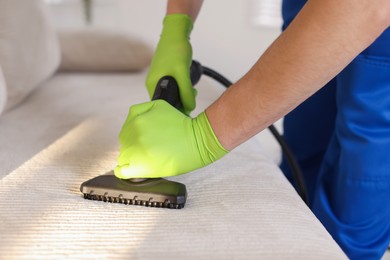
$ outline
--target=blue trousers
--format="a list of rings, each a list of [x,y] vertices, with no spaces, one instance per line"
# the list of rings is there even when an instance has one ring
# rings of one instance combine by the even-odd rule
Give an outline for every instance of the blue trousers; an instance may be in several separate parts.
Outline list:
[[[390,29],[387,29],[376,41],[359,55],[338,75],[319,91],[286,116],[284,122],[284,137],[295,155],[302,169],[308,190],[310,203],[310,208],[350,259],[380,259],[390,243]],[[305,0],[283,0],[284,30],[306,2]],[[284,158],[281,167],[287,178],[294,184],[291,172]]]

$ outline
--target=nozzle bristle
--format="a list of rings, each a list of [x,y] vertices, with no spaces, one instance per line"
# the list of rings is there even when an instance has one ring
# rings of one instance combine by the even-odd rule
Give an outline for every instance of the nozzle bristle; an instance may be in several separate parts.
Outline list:
[[[149,207],[165,208],[174,209],[180,209],[184,207],[184,204],[179,204],[171,203],[168,199],[163,202],[161,202],[153,201],[153,197],[148,200],[139,200],[136,195],[133,199],[128,199],[123,197],[123,195],[119,195],[119,197],[115,197],[107,196],[106,194],[102,195],[96,195],[91,193],[89,194],[83,193],[84,197],[84,199],[101,201],[106,202],[115,203],[119,203],[127,205],[137,205]]]

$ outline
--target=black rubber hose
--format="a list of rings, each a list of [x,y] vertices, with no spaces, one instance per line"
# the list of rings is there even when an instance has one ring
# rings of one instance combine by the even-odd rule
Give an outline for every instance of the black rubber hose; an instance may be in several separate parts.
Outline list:
[[[293,176],[295,182],[297,187],[296,188],[298,193],[304,202],[309,206],[307,191],[305,183],[302,172],[295,158],[288,145],[282,136],[277,130],[274,125],[270,125],[268,128],[279,144],[286,159],[291,169]],[[212,78],[221,83],[224,87],[229,88],[232,84],[232,82],[214,70],[204,66],[202,66],[203,70],[203,74]]]

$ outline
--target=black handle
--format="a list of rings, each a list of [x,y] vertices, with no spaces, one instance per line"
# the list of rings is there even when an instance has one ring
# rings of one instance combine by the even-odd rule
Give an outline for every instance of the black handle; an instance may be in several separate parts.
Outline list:
[[[177,83],[175,79],[171,76],[164,76],[158,81],[152,100],[162,99],[166,101],[174,107],[178,109],[182,109],[183,107],[182,103],[180,99],[179,88]],[[203,72],[203,69],[200,63],[196,61],[192,61],[190,72],[190,76],[193,87],[199,80]]]

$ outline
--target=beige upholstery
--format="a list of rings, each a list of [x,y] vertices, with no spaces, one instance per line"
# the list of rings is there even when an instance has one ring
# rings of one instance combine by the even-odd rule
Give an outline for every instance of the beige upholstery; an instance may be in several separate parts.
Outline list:
[[[95,74],[67,73],[56,75],[35,92],[21,105],[3,115],[0,121],[0,259],[231,259],[346,259],[342,251],[320,223],[304,204],[270,157],[267,147],[256,139],[250,140],[216,163],[194,172],[174,178],[188,187],[188,202],[183,210],[160,209],[84,200],[79,190],[80,185],[83,181],[111,170],[115,165],[119,150],[118,135],[130,105],[146,101],[148,97],[144,84],[146,70],[142,73],[126,74]],[[201,111],[222,93],[222,87],[204,77],[198,84],[197,108],[195,114]]]
[[[52,75],[57,68],[59,63],[59,47],[56,35],[50,23],[49,15],[46,4],[41,0],[0,0],[0,64],[2,68],[7,87],[8,95],[6,108],[13,107],[26,97],[32,90],[40,85],[45,80]]]
[[[131,36],[124,34],[102,29],[95,29],[88,28],[84,29],[76,29],[59,32],[59,40],[62,54],[61,61],[60,70],[65,71],[111,72],[124,71],[130,72],[142,70],[150,63],[152,55],[152,50],[143,41]]]

